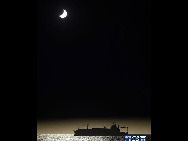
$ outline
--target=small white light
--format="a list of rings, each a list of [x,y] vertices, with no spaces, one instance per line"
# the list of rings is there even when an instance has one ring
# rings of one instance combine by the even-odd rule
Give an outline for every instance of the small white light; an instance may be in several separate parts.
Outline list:
[[[63,15],[61,15],[58,17],[65,18],[67,15],[67,13],[65,9],[62,14]]]

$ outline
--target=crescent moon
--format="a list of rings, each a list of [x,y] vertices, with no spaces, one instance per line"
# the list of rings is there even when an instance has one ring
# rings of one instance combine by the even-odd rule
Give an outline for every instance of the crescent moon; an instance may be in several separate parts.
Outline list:
[[[65,18],[67,15],[67,13],[65,9],[62,14],[63,15],[58,16],[61,18]]]

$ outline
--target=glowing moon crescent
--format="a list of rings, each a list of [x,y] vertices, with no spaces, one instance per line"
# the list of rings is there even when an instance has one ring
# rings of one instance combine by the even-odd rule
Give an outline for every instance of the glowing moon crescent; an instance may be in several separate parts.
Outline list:
[[[66,10],[64,10],[62,15],[59,16],[62,18],[64,18],[68,15],[67,14]]]

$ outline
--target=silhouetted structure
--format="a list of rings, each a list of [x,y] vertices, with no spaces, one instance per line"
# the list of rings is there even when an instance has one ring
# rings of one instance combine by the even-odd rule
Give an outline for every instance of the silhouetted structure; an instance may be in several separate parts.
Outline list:
[[[96,128],[88,129],[88,125],[90,124],[87,124],[87,129],[79,129],[75,131],[74,132],[74,136],[124,136],[128,134],[128,126],[127,128],[127,132],[126,133],[124,132],[120,132],[120,129],[119,128],[121,128],[121,127],[119,127],[119,126],[119,124],[117,128],[116,124],[113,124],[110,129],[109,129],[104,126],[104,128]],[[124,128],[126,128],[126,127],[123,127]]]

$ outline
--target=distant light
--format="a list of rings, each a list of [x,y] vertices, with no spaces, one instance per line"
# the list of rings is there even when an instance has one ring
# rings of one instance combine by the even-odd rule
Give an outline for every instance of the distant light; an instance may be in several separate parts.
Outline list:
[[[66,10],[64,10],[62,15],[61,15],[58,17],[64,18],[68,15],[67,14]]]

